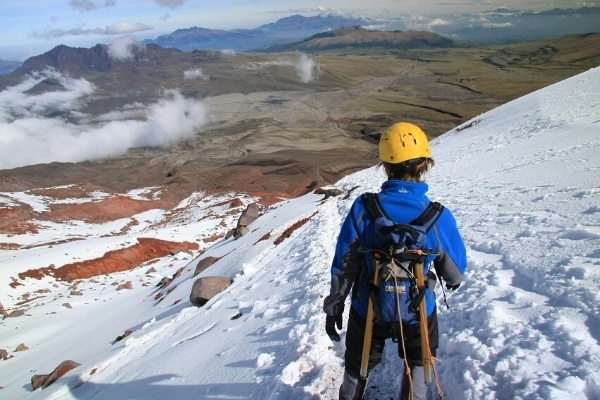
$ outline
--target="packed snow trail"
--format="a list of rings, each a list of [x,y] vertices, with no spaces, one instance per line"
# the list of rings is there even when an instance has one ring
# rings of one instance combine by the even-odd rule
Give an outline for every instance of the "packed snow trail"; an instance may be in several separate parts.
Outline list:
[[[469,261],[467,280],[452,297],[450,310],[439,315],[442,331],[439,369],[448,398],[480,399],[559,398],[600,398],[600,319],[599,266],[600,230],[599,188],[600,150],[600,104],[597,87],[600,80],[600,68],[588,72],[511,102],[479,117],[476,127],[449,133],[436,141],[437,160],[444,175],[433,173],[431,179],[432,195],[451,206],[461,226],[468,249]]]

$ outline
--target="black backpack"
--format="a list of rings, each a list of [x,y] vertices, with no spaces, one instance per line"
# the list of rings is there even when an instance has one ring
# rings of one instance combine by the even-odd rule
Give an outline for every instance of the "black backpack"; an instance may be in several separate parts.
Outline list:
[[[426,256],[437,254],[437,249],[426,249],[427,234],[433,227],[442,213],[444,208],[440,203],[431,202],[421,215],[407,224],[400,224],[393,221],[384,210],[377,195],[373,193],[365,193],[363,197],[368,209],[374,220],[374,243],[373,248],[361,247],[361,251],[370,252],[373,260],[373,267],[378,270],[378,277],[377,282],[373,281],[375,273],[370,277],[370,295],[373,302],[375,321],[382,322],[393,322],[418,320],[418,307],[425,294],[425,290],[417,290],[417,282],[415,274],[415,268],[418,264],[422,265],[425,278],[436,279],[425,260]]]

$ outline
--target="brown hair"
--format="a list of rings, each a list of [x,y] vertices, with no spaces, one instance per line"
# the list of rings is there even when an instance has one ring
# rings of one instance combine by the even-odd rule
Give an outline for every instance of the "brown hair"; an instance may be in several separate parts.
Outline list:
[[[422,182],[422,175],[430,170],[435,164],[433,159],[427,157],[423,157],[405,161],[400,163],[395,164],[384,162],[382,164],[387,174],[388,179],[392,179],[416,182]]]

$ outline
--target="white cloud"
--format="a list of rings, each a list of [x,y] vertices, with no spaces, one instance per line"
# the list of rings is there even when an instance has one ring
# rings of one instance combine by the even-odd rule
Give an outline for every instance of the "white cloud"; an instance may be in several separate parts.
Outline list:
[[[134,50],[143,48],[143,45],[136,40],[134,36],[130,35],[126,35],[110,43],[107,50],[109,56],[114,59],[122,61],[133,60],[134,58]]]
[[[153,27],[140,23],[119,22],[104,28],[88,28],[80,27],[69,29],[63,29],[57,28],[53,29],[47,28],[42,31],[34,31],[32,34],[33,37],[47,39],[58,38],[66,36],[76,36],[99,35],[115,35],[152,30]]]
[[[74,79],[66,77],[52,69],[48,69],[42,72],[36,72],[29,76],[19,84],[6,89],[0,93],[0,123],[9,122],[21,118],[27,118],[32,117],[52,111],[66,112],[79,109],[82,105],[82,99],[89,95],[93,94],[95,87],[92,83],[82,78],[78,79]],[[58,90],[34,94],[28,94],[27,92],[48,78],[58,82],[64,90]]]
[[[131,33],[145,31],[154,29],[152,27],[141,23],[137,23],[119,22],[105,28],[105,33],[108,34],[113,35]]]
[[[322,6],[307,6],[301,8],[271,11],[270,13],[279,14],[293,14],[297,13],[318,12],[332,12],[336,11],[335,9]]]
[[[67,29],[53,28],[55,29],[47,28],[41,31],[35,31],[31,33],[31,36],[35,38],[49,39],[58,38],[66,36],[74,36],[97,35],[101,35],[105,33],[105,30],[101,28],[90,28],[76,27],[78,28]]]
[[[450,21],[439,18],[433,18],[435,19],[430,20],[427,26],[430,27],[440,26],[452,24],[451,23]]]
[[[309,57],[305,53],[300,53],[299,58],[295,66],[298,76],[303,83],[311,82],[314,78],[314,74],[315,70],[319,68],[317,64]]]
[[[68,119],[80,119],[87,116],[79,111],[86,97],[93,94],[94,86],[85,80],[69,78],[49,69],[35,77],[31,76],[20,84],[0,92],[0,169],[57,161],[64,162],[76,162],[105,158],[126,153],[129,148],[142,146],[165,147],[183,138],[192,138],[199,129],[210,120],[207,110],[200,101],[185,98],[177,91],[167,91],[163,99],[149,106],[137,103],[118,111],[113,111],[86,123],[72,123]],[[27,92],[48,77],[59,81],[64,90],[31,95]],[[69,118],[47,117],[50,110],[63,112]]]
[[[201,79],[206,81],[210,79],[208,76],[204,75],[204,74],[201,69],[202,68],[194,68],[196,69],[191,69],[184,71],[184,79],[187,80],[197,79]]]
[[[188,0],[155,0],[156,3],[162,6],[165,6],[174,9],[180,6],[186,2]]]
[[[89,11],[100,8],[109,7],[115,6],[116,2],[115,0],[106,0],[102,1],[96,0],[70,0],[69,5],[75,9],[82,11]]]

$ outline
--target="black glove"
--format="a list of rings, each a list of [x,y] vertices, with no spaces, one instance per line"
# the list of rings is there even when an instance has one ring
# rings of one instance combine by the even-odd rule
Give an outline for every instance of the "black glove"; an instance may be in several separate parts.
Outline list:
[[[446,282],[446,286],[447,290],[455,291],[458,287],[459,289],[460,283],[455,285],[451,285],[447,283]]]
[[[326,332],[332,341],[336,342],[340,342],[340,337],[335,328],[337,325],[337,330],[342,328],[342,314],[335,316],[326,316],[326,324],[325,326]]]

